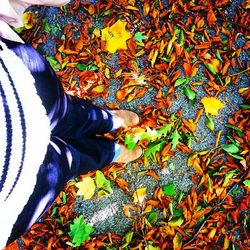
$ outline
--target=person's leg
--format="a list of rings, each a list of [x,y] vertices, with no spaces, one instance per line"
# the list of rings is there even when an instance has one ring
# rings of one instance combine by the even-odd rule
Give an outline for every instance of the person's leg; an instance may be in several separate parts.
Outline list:
[[[3,39],[9,49],[13,51],[21,58],[32,74],[35,79],[35,85],[37,92],[40,97],[50,119],[51,123],[51,130],[54,135],[68,137],[76,139],[83,135],[92,135],[105,133],[124,125],[130,126],[131,125],[136,125],[139,121],[139,117],[135,113],[128,111],[116,111],[110,112],[94,105],[90,102],[79,98],[67,95],[64,91],[55,73],[48,63],[35,49],[28,45],[10,41]]]
[[[88,145],[83,147],[81,152],[57,137],[52,137],[45,159],[38,172],[36,185],[32,194],[23,210],[19,216],[14,226],[8,242],[9,244],[20,236],[32,226],[45,212],[50,206],[62,190],[68,180],[92,170],[100,169],[109,164],[114,159],[116,146],[114,142],[99,138],[89,139],[82,143]]]

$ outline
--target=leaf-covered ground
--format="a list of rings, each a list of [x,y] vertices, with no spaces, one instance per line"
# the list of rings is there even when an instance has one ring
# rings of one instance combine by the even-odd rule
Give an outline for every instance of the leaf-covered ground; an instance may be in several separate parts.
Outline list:
[[[27,40],[45,56],[56,71],[68,93],[92,100],[101,106],[113,109],[126,108],[138,112],[141,116],[141,123],[136,128],[120,130],[105,136],[125,143],[130,148],[139,143],[144,149],[144,155],[136,162],[126,165],[113,164],[100,171],[90,173],[69,182],[52,207],[20,240],[12,244],[9,249],[38,249],[191,249],[250,249],[249,230],[249,206],[250,174],[249,170],[250,158],[249,154],[250,122],[249,54],[250,42],[250,1],[238,1],[223,0],[219,1],[199,0],[188,1],[142,0],[92,1],[88,2],[76,0],[62,8],[32,8],[25,17],[26,28],[20,32]]]

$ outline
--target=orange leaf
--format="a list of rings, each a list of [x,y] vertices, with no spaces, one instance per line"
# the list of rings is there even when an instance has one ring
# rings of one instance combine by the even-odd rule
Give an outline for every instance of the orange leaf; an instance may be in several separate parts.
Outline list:
[[[151,169],[152,170],[147,170],[146,174],[152,177],[157,180],[160,180],[159,176],[155,173],[155,171]]]
[[[190,63],[185,63],[183,64],[184,72],[186,77],[190,77],[192,73],[192,67]]]
[[[215,23],[217,19],[213,11],[211,5],[210,8],[208,12],[207,18],[207,22],[209,26],[211,26]]]

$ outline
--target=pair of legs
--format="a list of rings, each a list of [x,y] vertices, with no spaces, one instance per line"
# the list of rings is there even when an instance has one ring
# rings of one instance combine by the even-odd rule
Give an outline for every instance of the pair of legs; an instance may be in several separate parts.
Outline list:
[[[111,112],[100,108],[87,101],[65,94],[56,75],[43,57],[29,45],[9,41],[3,39],[9,49],[13,51],[21,58],[32,74],[35,80],[35,86],[49,117],[51,126],[51,140],[43,163],[40,167],[37,177],[37,182],[34,190],[28,202],[19,216],[15,224],[8,242],[10,243],[24,233],[50,206],[63,188],[67,181],[81,174],[104,167],[113,161],[124,161],[124,155],[128,153],[128,159],[133,160],[139,157],[141,153],[140,148],[132,152],[128,152],[124,147],[104,138],[98,137],[95,135],[105,133],[124,125],[135,125],[139,120],[138,116],[131,112],[121,111],[115,111]]]

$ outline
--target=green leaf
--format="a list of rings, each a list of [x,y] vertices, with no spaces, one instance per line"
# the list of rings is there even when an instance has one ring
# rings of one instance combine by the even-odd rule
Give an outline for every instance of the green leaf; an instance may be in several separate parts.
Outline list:
[[[158,220],[158,213],[156,212],[151,212],[150,214],[149,212],[148,218],[147,218],[150,223],[156,223]]]
[[[192,90],[188,87],[184,87],[183,90],[183,92],[189,100],[194,100],[196,97],[196,92]]]
[[[57,71],[61,69],[61,67],[60,63],[56,60],[54,56],[50,56],[45,58],[47,59],[47,60],[51,66],[55,71]]]
[[[146,249],[149,250],[160,250],[160,247],[156,246],[157,247],[153,246],[153,243],[151,242],[150,241]]]
[[[87,70],[87,65],[85,64],[84,64],[81,63],[77,64],[76,68],[81,71],[83,71]]]
[[[214,127],[215,127],[213,120],[211,116],[207,114],[206,117],[207,118],[206,121],[206,126],[212,131],[214,131]]]
[[[24,29],[24,27],[17,27],[19,28],[14,28],[14,29],[19,35]]]
[[[106,196],[113,192],[111,185],[111,182],[107,179],[106,178],[103,173],[99,170],[97,170],[96,173],[96,175],[94,179],[95,181],[95,185],[96,183],[97,188],[101,189],[103,189],[98,191],[98,196],[99,198],[102,197]]]
[[[234,158],[239,160],[243,160],[245,158],[241,156],[236,154],[228,153],[228,154]]]
[[[112,186],[111,187],[111,182],[110,181],[106,179],[106,180],[103,185],[102,188],[103,189],[109,193],[109,194],[113,193]]]
[[[245,184],[249,189],[250,187],[250,179],[248,179],[242,182]]]
[[[184,221],[183,217],[177,217],[179,218],[174,218],[170,221],[168,223],[169,226],[181,226],[182,225]]]
[[[130,243],[133,237],[133,231],[129,231],[131,232],[126,233],[125,238],[125,243],[120,247],[124,248],[127,247]]]
[[[58,207],[56,206],[55,205],[52,209],[50,216],[50,217],[54,217],[52,216],[56,215],[57,211],[58,211]]]
[[[180,41],[179,45],[182,46],[183,46],[185,42],[185,37],[184,32],[182,29],[180,32]]]
[[[155,162],[157,161],[156,157],[156,153],[161,151],[165,144],[165,141],[155,144],[153,144],[149,145],[148,149],[145,150],[145,156],[150,158]]]
[[[179,134],[177,129],[176,128],[170,138],[172,139],[172,144],[171,148],[172,150],[176,148],[177,144],[179,143],[179,139],[181,139],[181,138],[180,134]]]
[[[87,66],[87,69],[91,71],[95,71],[99,69],[95,64],[91,64]]]
[[[44,28],[45,32],[50,33],[51,31],[51,27],[49,23],[50,22],[45,21]]]
[[[172,184],[167,185],[163,186],[163,193],[166,195],[171,196],[175,196],[176,194],[175,188],[175,184],[172,183]]]
[[[174,87],[177,87],[183,84],[186,84],[190,81],[188,79],[184,78],[180,78],[176,80],[174,84]]]
[[[234,129],[237,134],[239,137],[243,137],[244,134],[242,130],[235,126],[230,124],[226,124],[225,126],[229,128]]]
[[[217,73],[213,65],[209,63],[207,64],[205,64],[205,65],[210,72],[214,75],[218,74]]]
[[[173,217],[176,217],[174,218],[179,217],[183,215],[183,211],[182,208],[179,208],[173,212]]]
[[[239,152],[239,148],[234,144],[225,144],[221,145],[221,148],[228,153],[234,154]]]
[[[177,201],[178,203],[179,205],[184,196],[184,192],[182,190],[179,196]]]
[[[138,32],[135,33],[134,37],[135,41],[139,42],[139,43],[143,42],[143,40],[147,39],[147,36],[143,34],[143,33],[138,31]]]
[[[140,132],[133,134],[127,134],[125,137],[125,143],[128,147],[128,149],[133,149],[137,142],[142,140],[146,140],[150,142],[153,142],[161,138],[161,137],[165,137],[170,132],[173,125],[173,123],[169,123],[171,124],[166,124],[164,125],[165,127],[161,129],[157,130],[147,127],[145,132]]]
[[[240,108],[245,110],[250,109],[250,105],[246,104],[242,104],[241,106],[240,104]]]
[[[124,142],[128,149],[131,150],[135,147],[137,143],[137,139],[135,138],[136,137],[130,134],[128,134],[125,136],[125,140]]]
[[[67,196],[65,192],[63,190],[62,195],[62,203],[65,205],[67,202]]]
[[[103,173],[99,170],[97,170],[96,173],[96,175],[94,179],[96,184],[97,188],[102,188],[106,180],[107,180]]]
[[[224,62],[222,58],[221,57],[219,50],[217,49],[215,53],[216,57],[223,63]]]
[[[226,186],[227,185],[231,178],[233,178],[233,176],[237,173],[237,169],[233,169],[235,170],[232,170],[226,173],[224,177],[223,187],[224,186]]]
[[[70,224],[70,230],[69,235],[74,246],[79,246],[85,241],[90,239],[90,237],[89,235],[94,231],[92,226],[88,225],[84,223],[84,219],[83,215],[80,215],[78,218],[74,219],[73,224]]]

